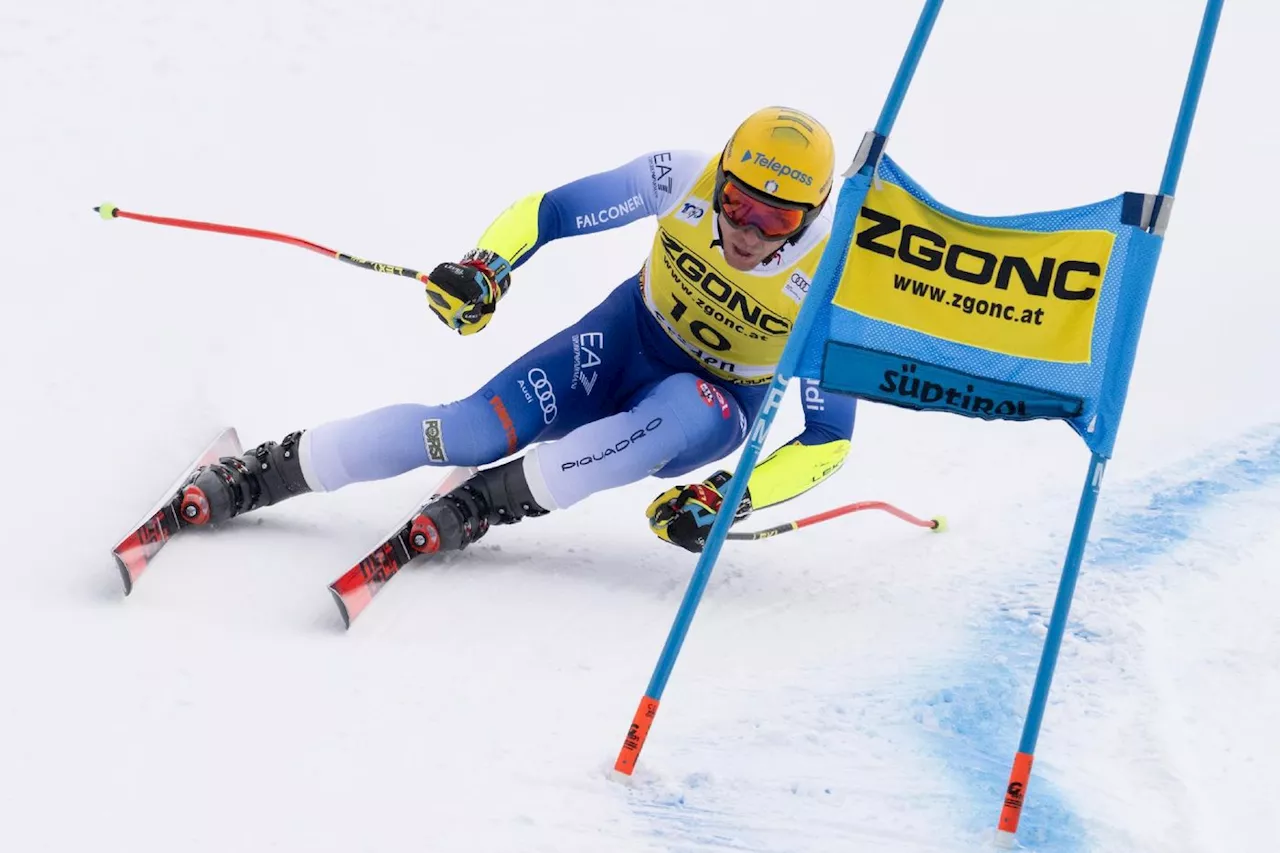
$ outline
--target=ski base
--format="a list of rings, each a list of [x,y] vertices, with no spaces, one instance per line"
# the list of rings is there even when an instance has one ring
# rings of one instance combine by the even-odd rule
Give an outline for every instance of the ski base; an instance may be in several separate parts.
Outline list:
[[[222,431],[182,473],[153,509],[138,525],[115,546],[112,553],[123,583],[125,595],[129,595],[138,579],[165,544],[183,528],[174,506],[174,498],[178,490],[197,468],[211,463],[224,456],[240,456],[243,451],[235,429],[228,427]]]

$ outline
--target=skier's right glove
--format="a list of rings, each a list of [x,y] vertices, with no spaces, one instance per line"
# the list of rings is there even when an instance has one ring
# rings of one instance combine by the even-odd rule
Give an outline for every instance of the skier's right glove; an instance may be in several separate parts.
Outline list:
[[[663,540],[697,553],[702,551],[707,537],[723,502],[723,489],[732,477],[730,472],[721,470],[701,483],[671,488],[659,495],[646,509],[651,530]],[[734,514],[734,523],[744,519],[752,513],[751,497],[748,489]]]
[[[506,292],[510,283],[510,264],[494,252],[477,249],[466,254],[460,263],[444,263],[437,266],[427,278],[426,291],[430,309],[447,325],[463,335],[473,334],[484,328],[491,318],[498,301]]]

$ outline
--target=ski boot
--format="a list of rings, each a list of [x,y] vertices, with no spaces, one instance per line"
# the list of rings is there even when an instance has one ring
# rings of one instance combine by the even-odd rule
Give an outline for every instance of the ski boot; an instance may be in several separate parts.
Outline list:
[[[478,472],[463,484],[428,504],[411,523],[408,544],[413,551],[420,554],[461,550],[487,533],[491,525],[516,523],[524,518],[544,515],[550,512],[537,504],[529,489],[521,458]]]
[[[218,462],[196,469],[175,498],[176,512],[182,526],[217,525],[248,511],[273,504],[292,496],[311,491],[303,475],[298,450],[302,432],[298,431],[286,436],[280,444],[270,440],[239,457],[222,457]]]
[[[386,582],[417,557],[442,552],[458,551],[482,537],[493,524],[511,524],[528,517],[548,513],[532,496],[523,468],[524,459],[516,459],[493,468],[477,472],[456,487],[428,502],[410,515],[357,563],[329,586],[346,627],[361,613]],[[449,486],[458,481],[450,477]]]

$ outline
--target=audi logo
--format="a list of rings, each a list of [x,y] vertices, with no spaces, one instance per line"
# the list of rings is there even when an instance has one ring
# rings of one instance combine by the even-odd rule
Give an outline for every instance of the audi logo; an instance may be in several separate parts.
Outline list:
[[[558,413],[554,391],[551,383],[544,370],[540,368],[533,368],[527,375],[533,392],[536,396],[543,415],[544,423],[549,426],[555,419]]]

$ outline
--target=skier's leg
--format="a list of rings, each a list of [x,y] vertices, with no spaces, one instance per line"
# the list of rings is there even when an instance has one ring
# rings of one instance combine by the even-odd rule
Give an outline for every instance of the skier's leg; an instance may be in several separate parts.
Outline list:
[[[577,322],[565,328],[519,358],[468,397],[442,405],[401,404],[382,408],[348,419],[328,423],[304,432],[300,448],[302,466],[312,490],[333,491],[350,483],[388,478],[425,465],[483,466],[512,455],[532,443],[556,438],[583,424],[619,410],[638,386],[652,377],[643,364],[635,364],[633,298],[624,284]]]
[[[652,375],[623,357],[636,351],[633,297],[626,282],[578,322],[558,332],[514,362],[469,397],[454,403],[432,406],[404,403],[289,435],[282,443],[266,442],[238,459],[227,458],[198,470],[183,489],[181,513],[190,523],[215,523],[298,494],[336,489],[353,482],[387,478],[424,465],[482,466],[512,454],[532,442],[554,438],[578,426],[617,410],[636,387]]]
[[[566,508],[595,492],[635,482],[651,474],[676,475],[727,455],[744,440],[747,422],[738,400],[717,386],[686,372],[667,377],[642,394],[632,409],[577,428],[561,440],[537,446],[521,462],[534,499],[544,509]]]
[[[479,472],[467,482],[427,507],[424,514],[435,527],[440,551],[461,549],[485,534],[491,524],[509,523],[569,506],[591,493],[633,482],[659,470],[674,468],[676,473],[724,456],[741,442],[746,431],[739,401],[710,383],[688,373],[677,373],[652,384],[629,411],[611,415],[581,426],[559,440],[539,445],[522,457]]]

